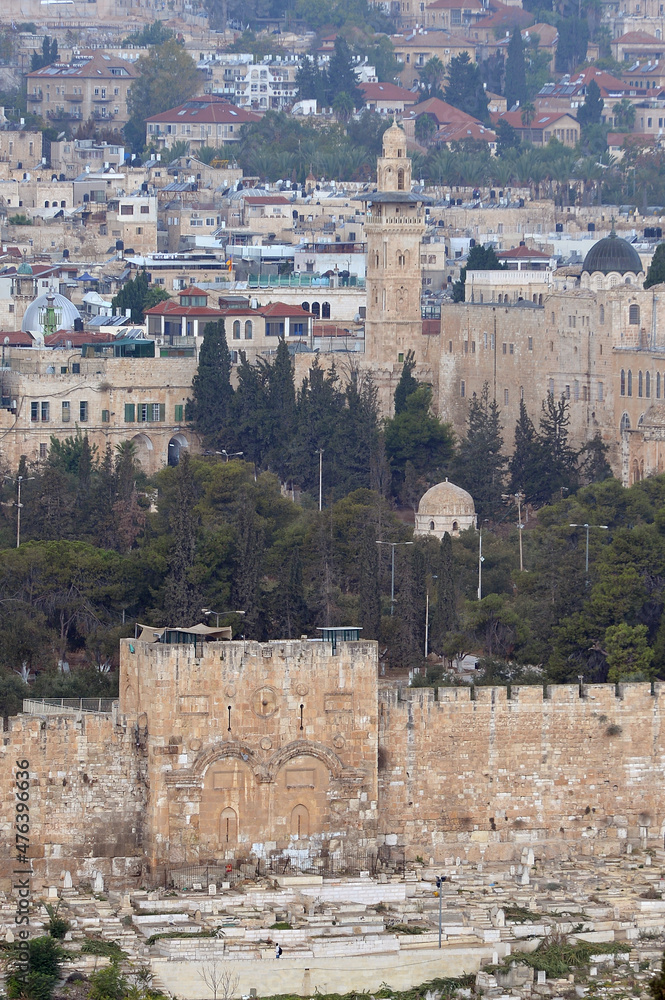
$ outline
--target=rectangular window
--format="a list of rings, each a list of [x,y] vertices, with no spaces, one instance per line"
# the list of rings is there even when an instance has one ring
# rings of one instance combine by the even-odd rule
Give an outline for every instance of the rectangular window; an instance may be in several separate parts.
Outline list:
[[[468,340],[465,340],[464,343],[464,353],[467,354],[468,354],[469,344]]]
[[[570,390],[570,385],[566,383],[565,388],[565,398],[569,400],[571,395]]]
[[[125,403],[125,414],[124,416],[125,422],[135,422],[135,404],[131,403]]]
[[[164,404],[154,403],[150,405],[150,417],[149,419],[153,422],[158,422],[163,419],[162,414],[162,409]]]
[[[476,350],[476,343],[477,342],[473,341],[471,343],[471,353],[474,354],[475,354]]]
[[[506,387],[506,389],[504,389],[504,405],[508,405],[509,401],[509,391]]]
[[[79,418],[80,422],[88,422],[88,401],[81,401],[79,405]]]
[[[143,214],[149,214],[149,206],[145,205],[141,205],[143,206],[140,206],[140,213]]]
[[[579,381],[576,379],[573,385],[573,390],[574,400],[579,401],[580,394],[580,390]]]
[[[50,406],[48,402],[41,402],[41,422],[48,422],[50,418]]]
[[[176,423],[179,423],[183,421],[183,404],[175,404],[175,411],[174,418]]]
[[[453,342],[451,341],[449,341],[449,353],[453,353]]]
[[[528,341],[528,349],[529,351],[533,351],[533,338],[529,336]]]
[[[62,401],[62,422],[70,422],[70,401]]]
[[[502,351],[503,355],[506,355],[507,353],[507,344],[504,342],[502,345]]]
[[[31,402],[31,421],[34,422],[39,421],[39,402]]]
[[[548,384],[548,393],[551,397],[552,396],[554,395],[554,381],[553,379],[549,379]]]
[[[510,343],[509,348],[509,352],[512,356],[514,353],[514,344],[512,343]]]
[[[48,456],[48,443],[40,443],[39,450],[40,448],[40,459],[46,459]]]
[[[149,403],[137,404],[137,422],[148,422],[149,416]]]
[[[72,373],[75,374],[80,374],[80,363],[73,363],[71,367],[72,369]]]
[[[107,409],[103,409],[101,412],[101,422],[106,423],[110,422],[110,411]]]
[[[463,399],[465,397],[466,385],[464,380],[463,379],[460,383],[460,395]]]
[[[602,382],[597,382],[597,398],[599,402],[602,402],[604,397],[603,398],[604,387]]]

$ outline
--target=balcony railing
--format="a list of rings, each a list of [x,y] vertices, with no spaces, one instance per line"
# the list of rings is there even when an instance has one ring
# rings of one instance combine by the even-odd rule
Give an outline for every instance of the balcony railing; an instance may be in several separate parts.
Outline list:
[[[112,712],[115,699],[105,698],[47,698],[43,699],[23,699],[23,713],[37,715],[55,715],[82,712],[90,712],[108,714]]]

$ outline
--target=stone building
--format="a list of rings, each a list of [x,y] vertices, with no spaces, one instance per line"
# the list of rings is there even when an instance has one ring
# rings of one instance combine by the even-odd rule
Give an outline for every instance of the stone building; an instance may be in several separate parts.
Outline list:
[[[421,498],[415,518],[415,536],[436,536],[440,541],[446,532],[455,537],[462,531],[476,527],[476,514],[473,498],[469,493],[452,483],[446,478],[444,482],[434,485]]]
[[[103,124],[112,124],[113,128],[119,129],[129,121],[128,92],[138,73],[135,67],[127,61],[99,50],[92,52],[82,53],[69,64],[55,63],[30,73],[26,74],[26,82],[28,109],[46,120],[65,121],[86,121],[91,118]]]
[[[102,455],[109,444],[113,448],[122,441],[131,440],[136,448],[137,459],[149,475],[168,463],[176,465],[181,449],[193,443],[185,419],[185,406],[191,393],[191,382],[196,370],[196,360],[192,358],[127,357],[132,345],[117,340],[111,343],[91,344],[89,348],[8,350],[2,375],[2,396],[10,405],[0,410],[0,448],[3,461],[13,469],[17,468],[22,454],[31,462],[46,460],[52,435],[61,440],[82,431]]]

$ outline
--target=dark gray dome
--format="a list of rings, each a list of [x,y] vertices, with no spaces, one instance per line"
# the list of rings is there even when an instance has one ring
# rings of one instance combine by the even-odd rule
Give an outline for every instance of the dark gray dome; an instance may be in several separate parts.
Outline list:
[[[593,273],[598,272],[605,274],[616,272],[620,274],[633,273],[637,274],[642,272],[643,268],[640,258],[634,247],[625,240],[619,237],[613,230],[609,236],[598,241],[587,254],[584,261],[583,272]]]

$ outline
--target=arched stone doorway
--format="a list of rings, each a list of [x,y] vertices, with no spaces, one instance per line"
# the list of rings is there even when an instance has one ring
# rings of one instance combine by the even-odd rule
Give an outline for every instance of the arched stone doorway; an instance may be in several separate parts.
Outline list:
[[[153,472],[154,452],[154,447],[152,441],[148,435],[144,433],[139,433],[131,439],[134,446],[136,459],[146,473]]]
[[[168,444],[168,454],[167,459],[168,465],[174,467],[179,464],[182,449],[189,449],[189,444],[184,434],[178,433],[171,438]]]

